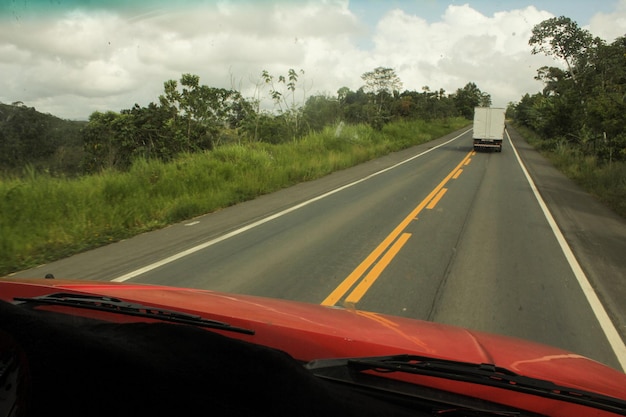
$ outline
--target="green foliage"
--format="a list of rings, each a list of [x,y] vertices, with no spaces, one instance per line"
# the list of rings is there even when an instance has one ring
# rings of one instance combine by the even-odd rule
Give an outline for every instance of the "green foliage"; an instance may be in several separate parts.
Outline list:
[[[371,117],[372,109],[370,102],[370,96],[364,92],[362,88],[355,92],[351,91],[345,87],[339,90],[341,91],[341,95],[339,99],[341,107],[341,115],[342,119],[351,124],[368,123]]]
[[[562,138],[551,139],[547,140],[538,135],[534,131],[519,126],[515,128],[534,146],[562,172],[577,183],[589,193],[595,196],[607,206],[626,219],[626,160],[616,158],[610,163],[605,163],[603,158],[587,154],[578,146]]]
[[[274,129],[280,129],[285,135],[282,140],[293,140],[305,133],[302,124],[302,107],[298,105],[298,101],[296,98],[296,90],[302,90],[302,101],[306,101],[306,88],[300,85],[300,78],[304,76],[304,69],[297,72],[293,69],[289,69],[287,76],[279,75],[277,78],[264,69],[261,76],[265,84],[270,86],[270,94],[273,101],[278,110],[277,121],[283,125],[281,128],[275,127]],[[258,117],[256,121],[260,121]]]
[[[471,82],[458,89],[454,95],[453,98],[458,114],[469,120],[473,119],[474,111],[474,107],[489,107],[491,104],[491,96],[487,93],[482,92],[475,83]]]
[[[370,124],[376,129],[381,130],[383,125],[391,120],[392,114],[391,112],[392,104],[399,95],[402,84],[400,79],[392,68],[378,67],[372,71],[366,72],[360,76],[365,83],[363,88],[369,95],[371,99],[366,112]]]
[[[160,96],[161,107],[170,110],[166,113],[171,115],[168,126],[172,133],[171,139],[179,144],[173,150],[194,151],[209,150],[213,148],[221,130],[225,128],[237,128],[251,110],[250,106],[237,91],[210,87],[199,84],[199,76],[184,73],[180,80],[181,88],[179,92],[177,81],[169,80],[164,84],[165,94]]]
[[[576,74],[584,60],[586,52],[592,47],[593,39],[590,33],[586,30],[580,28],[576,22],[564,16],[544,20],[533,28],[531,37],[529,43],[532,47],[532,54],[543,53],[549,56],[554,56],[564,61],[574,81],[576,80]]]
[[[215,210],[300,182],[318,178],[329,173],[414,144],[422,143],[466,125],[466,120],[457,118],[444,121],[406,121],[388,124],[379,132],[364,124],[327,126],[321,131],[287,143],[271,144],[260,142],[224,145],[209,151],[180,154],[169,162],[141,158],[135,159],[126,171],[107,169],[77,178],[57,178],[42,174],[31,168],[20,178],[0,178],[0,275],[36,265]]]
[[[373,70],[374,71],[365,72],[361,77],[365,83],[364,90],[379,96],[384,93],[387,96],[391,96],[395,93],[399,93],[402,87],[402,83],[400,79],[392,68],[378,67]]]
[[[599,167],[617,161],[626,161],[626,64],[626,37],[617,38],[610,46],[581,27],[569,18],[561,17],[546,20],[535,26],[529,44],[533,46],[532,54],[541,53],[557,58],[566,64],[566,70],[554,67],[543,67],[538,70],[537,79],[544,83],[544,91],[531,96],[527,94],[509,111],[517,123],[532,129],[542,137],[541,148],[555,150],[555,144],[563,143],[585,156],[593,157]]]
[[[167,161],[182,152],[199,152],[212,149],[226,137],[231,135],[225,135],[245,126],[246,121],[253,112],[252,105],[236,91],[200,85],[198,76],[190,74],[183,74],[180,81],[171,80],[164,82],[164,94],[159,97],[159,104],[151,103],[146,107],[135,106],[117,113],[110,111],[104,113],[96,112],[91,115],[88,123],[83,132],[83,138],[87,155],[85,166],[88,172],[96,172],[103,169],[113,168],[123,170],[128,169],[137,158],[155,159]]]
[[[406,91],[401,93],[402,83],[392,68],[379,67],[362,75],[365,85],[354,92],[346,87],[339,89],[336,97],[321,93],[308,98],[303,70],[288,69],[287,74],[275,76],[264,70],[256,87],[254,98],[246,99],[237,91],[201,85],[199,75],[183,74],[179,81],[167,80],[158,101],[145,107],[138,105],[119,111],[94,112],[86,123],[60,128],[37,112],[18,103],[11,107],[11,116],[3,120],[4,108],[0,109],[0,170],[19,174],[26,163],[40,171],[74,175],[95,173],[110,169],[128,171],[137,159],[169,161],[181,153],[191,153],[217,149],[223,145],[261,142],[275,144],[293,142],[312,132],[320,132],[327,126],[342,122],[350,124],[365,123],[380,131],[391,121],[423,119],[428,120],[452,117],[461,114],[470,119],[475,105],[489,105],[490,95],[482,92],[472,83],[450,96],[442,90],[431,92],[427,86],[423,92]],[[269,88],[269,96],[274,102],[274,110],[261,110],[263,88]],[[15,108],[21,111],[16,117]]]
[[[260,113],[251,122],[244,125],[242,130],[244,134],[247,134],[250,140],[254,137],[258,141],[274,144],[284,143],[293,140],[293,133],[292,126],[287,116],[283,114],[274,116],[266,113]]]
[[[428,86],[424,86],[421,93],[413,91],[406,91],[400,94],[399,99],[395,102],[395,106],[393,112],[396,118],[420,119],[424,120],[437,119],[443,119],[457,115],[459,112],[456,107],[455,102],[455,96],[451,97],[445,94],[445,90],[441,89],[438,91],[431,91]]]
[[[41,170],[55,174],[63,174],[75,175],[80,172],[83,155],[80,130],[85,123],[63,120],[48,114],[42,114],[20,102],[16,102],[11,105],[0,104],[0,172],[19,174],[25,165],[29,164]]]
[[[338,123],[340,115],[340,101],[334,98],[324,95],[315,95],[308,98],[303,109],[303,122],[306,127],[312,131],[321,131],[324,127]]]

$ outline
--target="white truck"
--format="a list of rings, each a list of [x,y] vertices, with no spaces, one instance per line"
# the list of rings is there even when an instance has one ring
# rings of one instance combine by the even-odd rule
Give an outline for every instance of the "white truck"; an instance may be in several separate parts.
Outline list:
[[[501,153],[505,127],[505,108],[475,107],[474,111],[473,134],[473,146],[474,150],[494,150]]]

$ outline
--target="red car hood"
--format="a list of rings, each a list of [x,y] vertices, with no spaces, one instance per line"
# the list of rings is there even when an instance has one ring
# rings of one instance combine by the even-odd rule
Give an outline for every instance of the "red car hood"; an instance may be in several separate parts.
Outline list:
[[[506,368],[518,374],[551,381],[558,385],[576,388],[626,400],[626,374],[579,355],[556,348],[517,339],[468,330],[463,328],[363,311],[326,307],[313,304],[200,290],[146,285],[54,280],[6,280],[0,281],[0,298],[10,302],[15,297],[37,296],[62,291],[75,291],[114,297],[141,304],[198,314],[206,318],[228,322],[232,325],[253,329],[256,335],[249,335],[226,333],[230,336],[279,349],[302,361],[324,358],[370,356],[397,354],[414,354],[474,363],[487,363]],[[120,316],[119,320],[138,321],[142,318]]]

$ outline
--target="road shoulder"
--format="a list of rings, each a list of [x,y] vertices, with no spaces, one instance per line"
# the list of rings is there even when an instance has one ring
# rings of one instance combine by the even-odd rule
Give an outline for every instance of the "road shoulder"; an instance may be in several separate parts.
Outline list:
[[[623,340],[626,341],[626,270],[626,220],[616,214],[556,169],[553,165],[530,146],[519,133],[508,127],[510,136],[534,182],[558,225]]]

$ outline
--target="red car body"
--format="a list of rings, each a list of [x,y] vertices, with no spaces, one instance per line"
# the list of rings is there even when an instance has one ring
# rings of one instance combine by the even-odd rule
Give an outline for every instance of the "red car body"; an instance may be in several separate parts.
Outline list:
[[[493,364],[524,376],[550,381],[555,384],[619,399],[626,400],[626,374],[582,356],[556,348],[517,339],[469,330],[462,328],[363,311],[326,307],[313,304],[200,290],[148,285],[85,281],[43,280],[5,280],[0,281],[0,299],[11,303],[17,297],[35,297],[57,292],[95,294],[161,308],[180,311],[254,330],[255,334],[250,335],[213,330],[224,335],[284,351],[299,361],[307,362],[316,359],[406,354],[426,356],[464,362]],[[409,375],[400,378],[410,382],[551,416],[606,416],[615,414],[581,405],[489,386],[420,375]],[[47,306],[44,308],[116,322],[153,321],[145,318],[75,308]]]

